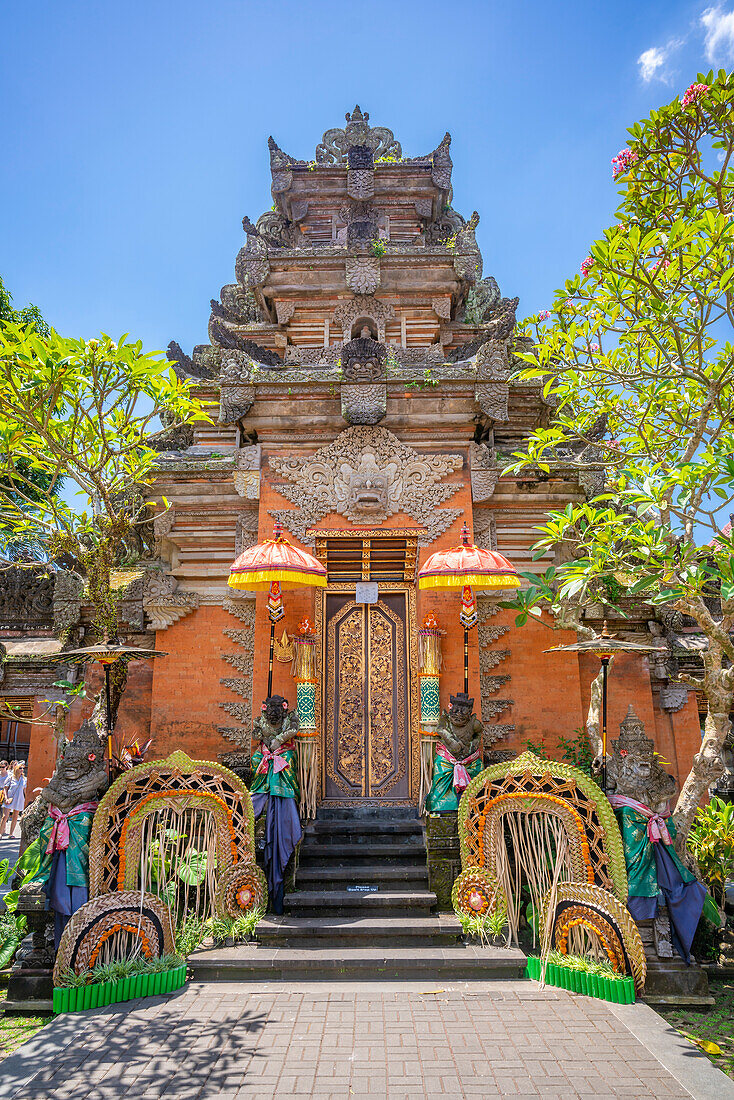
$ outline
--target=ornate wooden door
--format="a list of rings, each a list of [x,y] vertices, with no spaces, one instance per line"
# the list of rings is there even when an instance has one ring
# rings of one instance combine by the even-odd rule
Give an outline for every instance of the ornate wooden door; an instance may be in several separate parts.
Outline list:
[[[408,800],[410,792],[410,744],[407,591],[382,592],[376,604],[357,604],[351,594],[326,592],[325,614],[325,667],[324,686],[325,750],[325,794],[327,799],[369,799]]]

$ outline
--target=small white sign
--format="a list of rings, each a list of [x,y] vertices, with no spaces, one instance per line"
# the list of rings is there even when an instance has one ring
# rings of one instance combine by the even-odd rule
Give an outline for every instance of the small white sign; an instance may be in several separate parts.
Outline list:
[[[356,585],[355,598],[355,602],[362,604],[370,604],[378,602],[378,586],[377,582],[371,581],[359,582]]]

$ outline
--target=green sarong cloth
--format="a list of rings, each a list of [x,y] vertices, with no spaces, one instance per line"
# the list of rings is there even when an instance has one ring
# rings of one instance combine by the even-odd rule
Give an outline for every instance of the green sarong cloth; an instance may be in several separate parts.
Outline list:
[[[89,840],[95,811],[85,811],[77,815],[68,817],[69,843],[66,853],[66,886],[89,887]],[[39,870],[32,881],[46,882],[50,875],[54,854],[46,852],[54,827],[54,820],[48,813],[42,825],[39,840],[41,862]]]
[[[648,838],[647,817],[631,807],[623,806],[614,809],[621,830],[628,877],[628,893],[630,897],[655,897],[658,893],[658,881],[653,842]],[[666,845],[666,850],[675,864],[683,882],[688,884],[696,878],[681,862],[674,850],[673,845]],[[675,838],[675,827],[672,818],[667,818],[666,825],[671,838]]]
[[[267,770],[258,773],[258,769],[263,759],[263,751],[259,748],[253,753],[251,761],[253,773],[250,789],[250,794],[266,794],[289,798],[297,798],[299,794],[299,787],[297,771],[297,752],[291,741],[277,751],[277,755],[283,758],[287,762],[287,766],[282,770],[276,773],[271,760],[268,764]]]
[[[450,763],[441,756],[437,754],[434,761],[432,785],[425,804],[425,808],[428,812],[437,813],[456,812],[458,808],[460,797],[463,791],[457,792],[453,785],[454,775],[454,765]],[[476,778],[483,766],[480,758],[465,766],[470,779]]]

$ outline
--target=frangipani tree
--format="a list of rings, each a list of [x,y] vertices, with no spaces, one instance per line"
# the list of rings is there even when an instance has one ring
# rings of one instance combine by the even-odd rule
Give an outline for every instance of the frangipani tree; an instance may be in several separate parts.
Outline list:
[[[85,576],[87,596],[93,607],[93,630],[98,638],[117,635],[118,617],[111,573],[125,556],[131,542],[152,517],[146,490],[153,480],[157,452],[151,445],[158,417],[165,414],[169,431],[193,419],[208,419],[200,402],[192,397],[189,382],[178,379],[167,360],[158,353],[144,353],[140,342],[113,341],[107,336],[87,341],[64,338],[51,329],[46,335],[25,324],[0,322],[0,531],[3,537],[2,557],[11,560],[14,543],[39,545],[50,562],[66,562]],[[125,662],[115,664],[113,714],[126,679]],[[63,496],[55,492],[60,479],[66,484]]]
[[[560,564],[521,596],[519,622],[538,602],[554,603],[566,622],[578,622],[582,606],[600,599],[609,603],[615,591],[672,607],[694,619],[706,640],[702,678],[680,677],[705,694],[708,708],[703,742],[677,801],[676,820],[683,841],[699,803],[722,770],[721,748],[730,727],[734,679],[734,541],[728,521],[734,499],[734,162],[734,77],[723,71],[700,76],[683,96],[631,128],[629,146],[613,159],[613,172],[621,187],[617,223],[592,245],[579,273],[558,292],[552,308],[525,322],[524,333],[534,341],[520,378],[539,380],[555,409],[551,425],[534,432],[525,451],[515,453],[510,469],[517,472],[531,466],[547,471],[559,464],[599,475],[599,488],[588,500],[549,514],[536,549],[558,548]]]

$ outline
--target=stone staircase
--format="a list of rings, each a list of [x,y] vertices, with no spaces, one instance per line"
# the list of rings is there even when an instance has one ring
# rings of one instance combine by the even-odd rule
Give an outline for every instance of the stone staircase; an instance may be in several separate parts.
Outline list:
[[[525,957],[521,951],[477,947],[463,943],[461,927],[453,914],[436,913],[436,895],[429,890],[424,830],[415,809],[390,808],[349,810],[321,808],[315,822],[305,827],[294,891],[286,895],[284,915],[265,918],[257,927],[257,944],[200,951],[189,959],[195,981],[411,979],[426,980],[516,978],[524,971]]]

